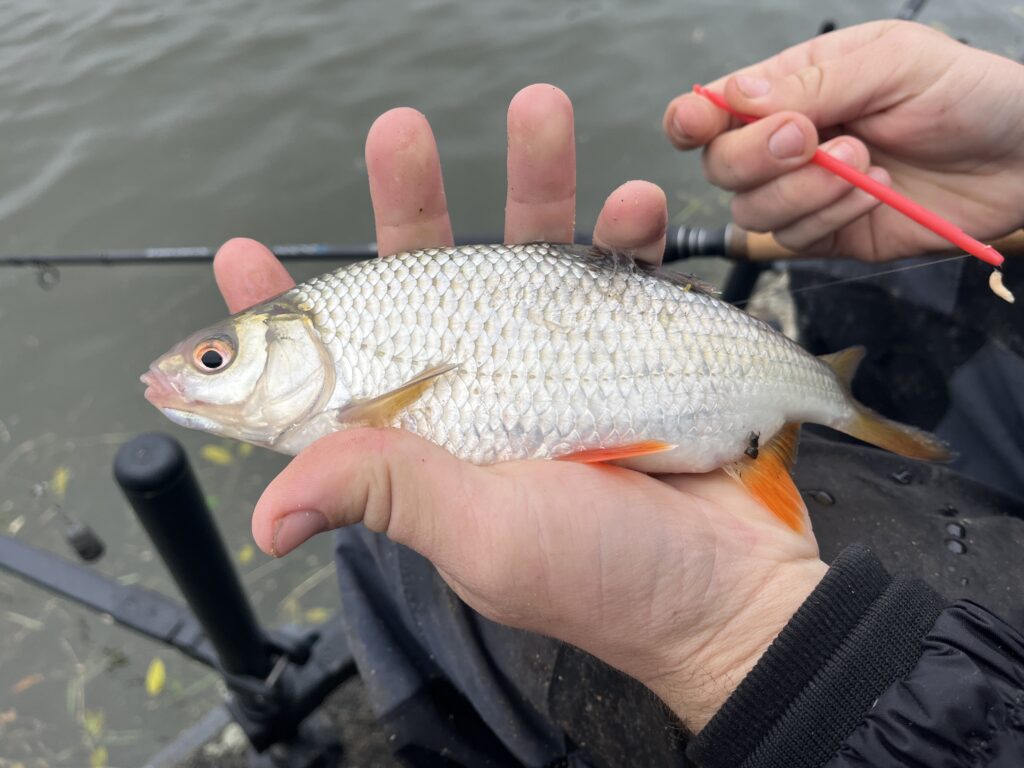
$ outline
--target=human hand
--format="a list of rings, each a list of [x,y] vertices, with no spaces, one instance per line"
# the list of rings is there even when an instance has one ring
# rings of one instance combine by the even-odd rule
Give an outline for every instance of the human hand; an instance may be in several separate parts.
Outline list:
[[[817,166],[807,164],[821,137],[829,139],[822,148],[953,221],[981,240],[1002,236],[1023,224],[1024,220],[1024,67],[991,53],[970,48],[931,28],[910,22],[882,21],[860,25],[817,37],[713,82],[709,88],[723,93],[733,108],[765,119],[744,127],[701,97],[689,92],[673,100],[665,111],[664,128],[678,149],[704,148],[704,173],[711,182],[733,192],[732,213],[737,225],[755,231],[771,231],[782,246],[812,255],[831,255],[881,261],[949,248],[943,239]]]
[[[552,461],[523,461],[480,468],[460,461],[433,444],[404,431],[356,429],[331,434],[304,450],[268,487],[253,512],[253,537],[265,552],[283,555],[320,530],[361,523],[428,557],[457,594],[476,610],[496,621],[553,636],[584,649],[645,683],[697,731],[709,720],[825,572],[812,535],[791,532],[724,473],[656,478],[619,468]],[[535,85],[521,91],[510,104],[508,119],[508,184],[506,241],[571,241],[574,226],[575,166],[572,106],[564,94],[551,86]],[[397,109],[378,118],[367,137],[366,159],[381,254],[453,243],[436,146],[427,121],[413,110]],[[636,180],[623,185],[607,199],[595,227],[595,240],[657,262],[663,250],[667,217],[665,197],[659,188]],[[233,240],[220,249],[215,262],[216,278],[232,312],[288,289],[292,279],[269,251],[253,241]]]

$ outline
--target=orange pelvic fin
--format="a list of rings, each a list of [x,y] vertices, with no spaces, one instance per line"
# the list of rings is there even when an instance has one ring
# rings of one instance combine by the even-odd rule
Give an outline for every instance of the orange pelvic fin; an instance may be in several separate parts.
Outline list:
[[[785,424],[770,441],[753,452],[756,457],[747,456],[724,467],[727,473],[746,487],[749,492],[792,530],[800,533],[806,528],[807,512],[806,506],[794,483],[790,473],[795,462],[799,428],[799,424]]]
[[[559,460],[570,461],[582,463],[595,463],[608,462],[659,453],[672,450],[678,446],[659,440],[650,440],[629,444],[600,448],[582,450],[556,457]]]

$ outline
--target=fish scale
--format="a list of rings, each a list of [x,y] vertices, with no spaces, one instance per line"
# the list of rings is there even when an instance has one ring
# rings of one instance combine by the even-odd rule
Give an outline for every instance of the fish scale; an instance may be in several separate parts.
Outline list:
[[[364,262],[315,278],[278,298],[310,314],[336,369],[335,391],[326,406],[329,410],[395,390],[431,366],[457,362],[458,368],[437,378],[415,403],[394,417],[393,424],[432,440],[463,459],[482,464],[513,459],[550,458],[577,450],[658,439],[678,446],[655,462],[677,471],[705,471],[741,456],[752,431],[768,437],[788,421],[812,421],[828,424],[850,418],[844,391],[829,367],[760,321],[694,288],[632,266],[627,261],[582,247],[533,244],[518,246],[469,246],[428,250]]]

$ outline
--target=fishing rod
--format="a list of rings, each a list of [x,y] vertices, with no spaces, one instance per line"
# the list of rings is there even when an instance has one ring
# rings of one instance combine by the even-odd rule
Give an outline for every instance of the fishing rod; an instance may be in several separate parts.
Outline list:
[[[926,4],[927,0],[905,0],[895,16],[896,19],[903,20],[914,20]]]
[[[778,243],[770,233],[754,233],[731,223],[723,227],[675,226],[668,228],[664,262],[674,262],[696,257],[720,257],[738,261],[764,262],[805,258],[803,254],[788,249]],[[204,263],[212,261],[217,249],[212,247],[164,247],[132,250],[112,250],[76,253],[50,254],[0,254],[0,266],[23,266],[46,267],[179,263]],[[331,244],[317,243],[274,245],[270,249],[281,261],[348,261],[375,258],[378,254],[377,243],[372,242],[359,244]],[[1024,230],[1020,230],[1005,237],[988,243],[1007,256],[1024,256]],[[501,236],[489,234],[455,238],[457,245],[503,242]],[[577,232],[576,243],[588,244],[592,242],[591,233]]]
[[[210,247],[164,247],[129,250],[111,250],[77,253],[51,254],[0,254],[0,266],[24,266],[47,267],[212,262],[217,249]],[[681,226],[668,228],[665,261],[675,261],[697,256],[715,256],[730,257],[726,239],[726,228],[714,228]],[[349,261],[373,258],[378,255],[377,242],[349,244],[303,243],[271,246],[270,250],[282,261]],[[503,239],[501,235],[486,234],[457,237],[456,245],[471,245],[485,243],[501,243]],[[592,234],[577,231],[574,242],[585,244],[592,243]]]

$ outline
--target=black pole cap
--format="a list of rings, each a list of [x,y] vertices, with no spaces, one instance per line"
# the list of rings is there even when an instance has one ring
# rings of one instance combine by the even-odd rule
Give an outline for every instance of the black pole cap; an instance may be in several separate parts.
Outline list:
[[[139,493],[152,493],[168,487],[179,480],[188,469],[188,461],[184,450],[178,441],[165,433],[156,432],[142,434],[121,446],[116,455],[114,463],[114,475],[117,482],[126,492]]]

